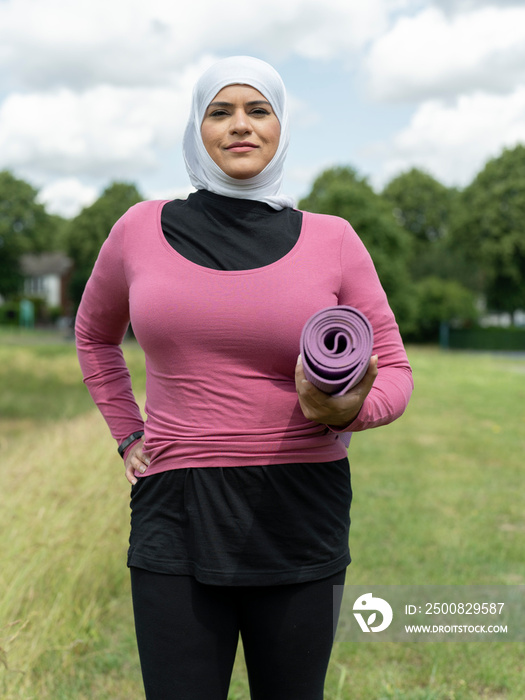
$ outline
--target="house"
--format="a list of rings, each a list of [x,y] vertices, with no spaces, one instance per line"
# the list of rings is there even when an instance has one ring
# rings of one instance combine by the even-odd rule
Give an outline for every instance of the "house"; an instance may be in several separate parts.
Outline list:
[[[21,267],[24,278],[24,292],[27,296],[42,298],[49,308],[60,307],[65,315],[69,313],[70,303],[67,290],[73,265],[73,261],[60,251],[38,254],[24,254],[21,259]]]

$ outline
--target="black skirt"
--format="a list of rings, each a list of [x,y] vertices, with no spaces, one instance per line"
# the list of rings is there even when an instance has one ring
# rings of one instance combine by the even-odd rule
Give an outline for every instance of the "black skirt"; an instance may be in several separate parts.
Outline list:
[[[128,566],[146,569],[157,573],[191,575],[201,582],[216,585],[271,585],[300,582],[324,578],[345,568],[350,562],[349,544],[350,508],[352,496],[349,464],[346,458],[334,462],[289,464],[262,466],[175,469],[139,479],[131,492],[131,528]]]

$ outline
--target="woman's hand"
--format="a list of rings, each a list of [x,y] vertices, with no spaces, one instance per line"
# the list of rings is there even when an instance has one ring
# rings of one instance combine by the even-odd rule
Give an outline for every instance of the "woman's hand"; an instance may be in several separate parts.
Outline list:
[[[144,437],[133,444],[125,459],[125,475],[130,484],[135,485],[137,482],[134,472],[137,471],[143,474],[149,465],[150,461],[148,457],[143,453]]]
[[[295,374],[296,388],[302,412],[307,419],[336,428],[343,428],[350,424],[357,416],[366,397],[370,391],[377,375],[378,356],[374,354],[371,358],[367,371],[362,380],[344,395],[335,397],[321,391],[305,378],[301,357],[298,358]]]

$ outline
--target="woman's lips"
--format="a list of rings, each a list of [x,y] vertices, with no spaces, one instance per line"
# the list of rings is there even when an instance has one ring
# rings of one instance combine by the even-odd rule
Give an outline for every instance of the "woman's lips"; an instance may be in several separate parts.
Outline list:
[[[225,149],[231,152],[240,153],[252,151],[258,147],[257,145],[250,142],[235,142]]]

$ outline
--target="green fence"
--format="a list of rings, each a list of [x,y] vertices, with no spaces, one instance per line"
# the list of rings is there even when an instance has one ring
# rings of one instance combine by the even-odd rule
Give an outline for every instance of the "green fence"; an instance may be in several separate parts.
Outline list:
[[[442,324],[440,334],[440,343],[441,347],[449,349],[468,349],[506,351],[521,351],[525,352],[525,328],[518,328],[514,327],[504,328],[483,328],[479,327],[471,328],[453,328],[446,324]]]

